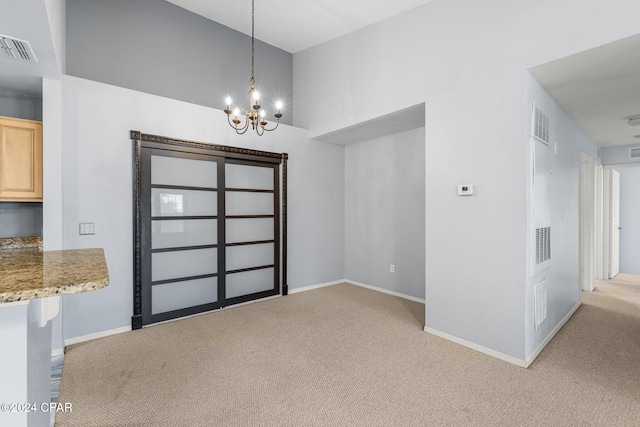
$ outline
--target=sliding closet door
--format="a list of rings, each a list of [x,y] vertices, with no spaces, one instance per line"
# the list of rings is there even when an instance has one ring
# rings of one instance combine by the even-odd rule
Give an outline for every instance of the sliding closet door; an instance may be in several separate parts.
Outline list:
[[[227,159],[225,166],[225,298],[230,303],[236,303],[279,293],[280,226],[279,211],[279,184],[278,165],[266,163]]]
[[[219,194],[218,190],[219,174],[224,173],[224,159],[220,157],[151,149],[145,149],[142,156],[144,177],[149,180],[149,185],[142,185],[142,201],[149,204],[143,211],[143,275],[143,323],[147,324],[196,313],[219,307],[223,297],[220,281],[219,260]]]
[[[150,136],[151,141],[135,139],[134,174],[135,235],[134,244],[134,314],[132,318],[132,328],[195,314],[235,304],[279,294],[281,286],[286,295],[286,275],[281,276],[281,215],[286,219],[286,197],[281,207],[280,190],[280,166],[285,157],[268,153],[194,143]],[[286,178],[286,162],[282,168]]]

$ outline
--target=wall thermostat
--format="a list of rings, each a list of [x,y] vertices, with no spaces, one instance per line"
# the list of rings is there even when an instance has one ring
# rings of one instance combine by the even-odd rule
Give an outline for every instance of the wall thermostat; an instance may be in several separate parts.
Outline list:
[[[472,185],[458,185],[458,195],[462,196],[471,195],[474,193],[474,186]]]

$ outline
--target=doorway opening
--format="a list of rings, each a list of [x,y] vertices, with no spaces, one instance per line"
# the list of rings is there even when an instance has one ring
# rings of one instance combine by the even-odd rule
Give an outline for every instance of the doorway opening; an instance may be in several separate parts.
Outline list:
[[[640,218],[640,192],[636,191],[640,183],[640,164],[606,165],[603,178],[604,198],[604,216],[603,220],[604,236],[603,254],[601,266],[604,272],[603,279],[612,279],[622,274],[640,274]]]
[[[580,251],[580,290],[592,292],[594,288],[594,279],[602,277],[601,262],[597,261],[601,258],[602,236],[602,165],[587,154],[580,152],[580,207],[579,211],[580,221],[580,241],[579,245]]]

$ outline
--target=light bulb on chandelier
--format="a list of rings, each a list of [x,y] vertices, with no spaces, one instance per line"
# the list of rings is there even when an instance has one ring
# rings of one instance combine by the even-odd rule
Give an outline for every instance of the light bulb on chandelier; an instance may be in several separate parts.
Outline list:
[[[239,107],[231,110],[232,99],[228,95],[225,100],[226,108],[224,111],[227,115],[229,125],[239,134],[244,134],[250,127],[256,131],[259,135],[263,135],[265,131],[273,131],[278,127],[280,118],[283,116],[281,112],[283,105],[282,101],[277,101],[276,106],[277,113],[273,115],[276,120],[275,126],[271,129],[267,128],[268,123],[265,119],[265,112],[259,103],[260,95],[255,87],[254,68],[254,47],[255,43],[254,30],[254,24],[255,20],[254,13],[254,6],[255,0],[252,0],[252,19],[251,48],[251,62],[252,66],[249,92],[250,110],[243,109],[244,123],[241,127],[242,121],[238,118],[240,115]],[[231,117],[233,113],[234,118]]]

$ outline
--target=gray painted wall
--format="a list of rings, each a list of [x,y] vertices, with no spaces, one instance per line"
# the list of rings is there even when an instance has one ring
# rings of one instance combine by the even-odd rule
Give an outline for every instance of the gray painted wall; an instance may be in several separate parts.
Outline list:
[[[601,149],[601,161],[603,165],[623,164],[636,163],[640,163],[640,158],[631,159],[629,152],[630,148],[640,148],[640,145],[631,145],[619,147],[609,147]]]
[[[630,168],[620,168],[616,169],[620,174],[620,225],[622,228],[620,235],[620,272],[627,273],[640,274],[640,167],[632,167]]]
[[[248,92],[251,73],[251,38],[243,34],[162,0],[67,0],[66,74],[223,110],[226,94],[248,107]],[[255,77],[268,118],[272,115],[276,99],[282,99],[284,106],[282,123],[292,124],[292,54],[257,40],[255,48]],[[257,23],[257,36],[259,40],[259,27]],[[215,115],[225,118],[221,112]]]
[[[65,296],[63,300],[63,318],[64,338],[68,339],[130,326],[132,312],[133,266],[132,237],[132,166],[130,130],[179,138],[277,152],[289,152],[288,220],[289,286],[293,289],[343,279],[345,275],[344,268],[344,147],[310,140],[305,130],[284,125],[276,132],[259,137],[252,132],[238,137],[228,126],[223,116],[216,119],[220,112],[214,109],[69,76],[62,76],[62,135],[58,149],[64,156],[56,162],[52,157],[46,171],[53,176],[56,169],[62,176],[62,222],[50,224],[45,230],[44,240],[62,233],[62,249],[99,247],[104,248],[110,276],[110,286],[98,291]],[[80,222],[95,222],[96,235],[80,236],[77,227]],[[56,193],[59,188],[45,188],[45,198]]]
[[[32,120],[42,121],[42,99],[10,92],[0,91],[0,116],[4,116]]]
[[[345,263],[346,279],[352,280],[396,292],[424,299],[425,287],[425,223],[424,219],[425,203],[425,162],[424,155],[425,129],[421,128],[348,145],[345,149]],[[394,264],[396,272],[390,273],[390,264]]]
[[[42,236],[43,222],[43,210],[42,203],[28,202],[0,202],[0,237],[15,237],[38,236]]]

